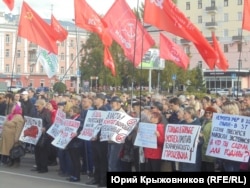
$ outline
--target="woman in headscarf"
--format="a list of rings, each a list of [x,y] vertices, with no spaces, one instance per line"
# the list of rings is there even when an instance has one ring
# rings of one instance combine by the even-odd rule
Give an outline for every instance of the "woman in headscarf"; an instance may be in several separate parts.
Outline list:
[[[10,156],[10,151],[11,149],[14,145],[19,143],[19,138],[23,128],[24,124],[24,119],[22,115],[22,109],[20,105],[21,104],[16,103],[13,107],[11,112],[7,117],[4,123],[3,122],[2,138],[0,141],[0,152],[2,156],[5,156],[3,158],[7,159],[9,158],[7,165],[9,166],[13,166],[15,162],[15,164],[17,167],[20,163],[20,158],[14,159],[12,159],[8,156]],[[5,161],[1,161],[3,162],[7,162],[7,160]]]

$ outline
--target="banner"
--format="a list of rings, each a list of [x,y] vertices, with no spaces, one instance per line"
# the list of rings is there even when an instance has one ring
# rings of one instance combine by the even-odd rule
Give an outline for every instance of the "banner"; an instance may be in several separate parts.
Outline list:
[[[160,59],[160,54],[159,49],[154,48],[150,48],[144,55],[142,59],[142,61],[137,67],[138,69],[142,68],[143,69],[162,70],[165,68],[165,60],[161,58]]]
[[[212,125],[212,129],[210,138],[206,153],[208,155],[213,157],[226,159],[235,161],[244,162],[248,162],[250,153],[250,117],[244,116],[224,114],[213,113]]]
[[[182,162],[189,163],[195,163],[196,159],[197,145],[201,126],[199,125],[195,125],[175,124],[168,124],[166,128],[165,135],[165,140],[163,148],[162,157],[162,159],[166,160]]]

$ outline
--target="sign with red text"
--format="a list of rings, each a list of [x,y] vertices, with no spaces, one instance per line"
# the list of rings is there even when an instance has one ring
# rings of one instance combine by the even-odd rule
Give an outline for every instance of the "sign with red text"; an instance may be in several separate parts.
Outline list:
[[[250,153],[250,117],[244,116],[224,114],[214,113],[212,121],[212,129],[206,153],[206,155],[212,156],[217,158],[221,158],[235,161],[244,162],[248,162]]]
[[[58,109],[56,114],[54,123],[53,123],[47,131],[47,135],[48,134],[54,138],[59,135],[59,134],[61,130],[62,128],[63,130],[64,125],[64,121],[66,118],[66,113],[59,109]]]
[[[20,135],[19,140],[22,142],[29,143],[35,145],[36,145],[38,141],[42,134],[42,127],[43,127],[42,123],[42,119],[38,118],[33,118],[28,116],[24,116],[25,122],[24,126]]]
[[[139,125],[139,127],[136,136],[134,144],[135,146],[139,146],[148,148],[152,148],[156,149],[157,147],[157,137],[156,133],[157,129],[157,124],[149,123],[140,122]]]
[[[3,125],[4,121],[5,123],[6,117],[7,116],[4,116],[0,115],[0,135],[2,133]]]
[[[78,137],[79,138],[85,140],[91,140],[91,139],[96,137],[99,132],[100,132],[102,124],[103,121],[106,116],[106,111],[94,110],[88,110],[84,123],[83,128],[81,132]]]
[[[63,149],[67,148],[66,147],[69,143],[74,137],[74,135],[76,136],[78,128],[80,127],[80,121],[78,121],[71,119],[65,119],[64,121],[64,125],[63,129],[61,129],[60,133],[56,136],[52,142],[52,146],[53,145],[56,147]]]
[[[116,143],[124,143],[125,141],[125,139],[131,132],[137,124],[139,120],[139,118],[134,118],[128,115],[127,113],[118,111],[107,111],[106,117],[105,117],[103,121],[103,125],[101,128],[100,142],[101,141],[112,141]]]
[[[164,147],[163,145],[162,159],[165,160],[175,161],[189,163],[195,163],[196,159],[196,156],[198,141],[201,126],[200,125],[196,125],[174,124],[168,124],[166,127],[165,136]]]

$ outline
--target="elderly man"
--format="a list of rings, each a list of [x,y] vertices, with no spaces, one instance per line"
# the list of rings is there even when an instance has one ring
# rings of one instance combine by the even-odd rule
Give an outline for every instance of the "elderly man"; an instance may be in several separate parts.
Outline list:
[[[46,101],[43,99],[38,99],[35,104],[36,110],[37,108],[37,113],[35,117],[38,118],[42,119],[42,135],[39,140],[35,147],[35,160],[37,168],[31,170],[36,171],[38,171],[38,173],[44,173],[48,172],[48,164],[49,146],[51,141],[52,141],[48,134],[45,132],[48,130],[52,123],[51,117],[51,113],[46,107]]]

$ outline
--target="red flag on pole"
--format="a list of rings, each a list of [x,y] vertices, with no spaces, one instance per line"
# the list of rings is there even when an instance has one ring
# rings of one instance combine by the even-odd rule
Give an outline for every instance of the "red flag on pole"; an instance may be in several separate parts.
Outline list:
[[[68,35],[68,31],[62,27],[62,24],[61,26],[58,20],[56,20],[56,19],[52,14],[51,16],[51,26],[52,28],[56,39],[61,42],[65,40],[66,39]]]
[[[249,22],[250,18],[250,4],[249,0],[244,0],[243,16],[242,29],[244,29],[250,31],[250,20]]]
[[[14,0],[3,0],[3,1],[8,7],[11,11],[13,10],[14,6]]]
[[[103,19],[108,25],[108,30],[114,40],[123,48],[125,56],[132,62],[136,68],[141,62],[143,55],[147,52],[149,48],[155,44],[153,40],[146,30],[138,20],[128,5],[125,0],[116,0],[112,6],[105,15]]]
[[[160,34],[160,57],[164,59],[173,61],[176,65],[183,68],[183,69],[187,69],[188,67],[189,62],[189,58],[183,50],[182,48],[181,48],[175,43],[169,39],[161,33]]]
[[[58,54],[58,47],[56,43],[56,40],[53,35],[53,32],[51,32],[51,26],[44,21],[35,11],[31,9],[27,3],[23,2],[20,18],[18,29],[18,36],[25,38],[30,41],[40,46],[50,52],[55,53],[53,54]]]
[[[216,63],[216,66],[220,69],[224,71],[226,71],[228,69],[229,65],[227,60],[216,38],[214,32],[212,32],[213,45],[215,50],[216,51],[218,55],[218,59]]]
[[[151,24],[159,28],[178,36],[186,39],[194,43],[197,49],[211,70],[214,68],[216,60],[216,53],[212,47],[200,31],[176,6],[171,0],[157,1],[145,0],[144,15],[144,22]]]
[[[116,76],[115,66],[114,63],[112,56],[107,45],[106,47],[105,45],[104,50],[104,65],[111,70],[113,76]]]
[[[102,40],[103,44],[106,45],[110,46],[112,43],[112,39],[109,35],[106,30],[106,25],[105,23],[102,19],[88,4],[85,0],[74,0],[75,18],[75,23],[77,26],[87,30],[91,32],[97,33]]]

